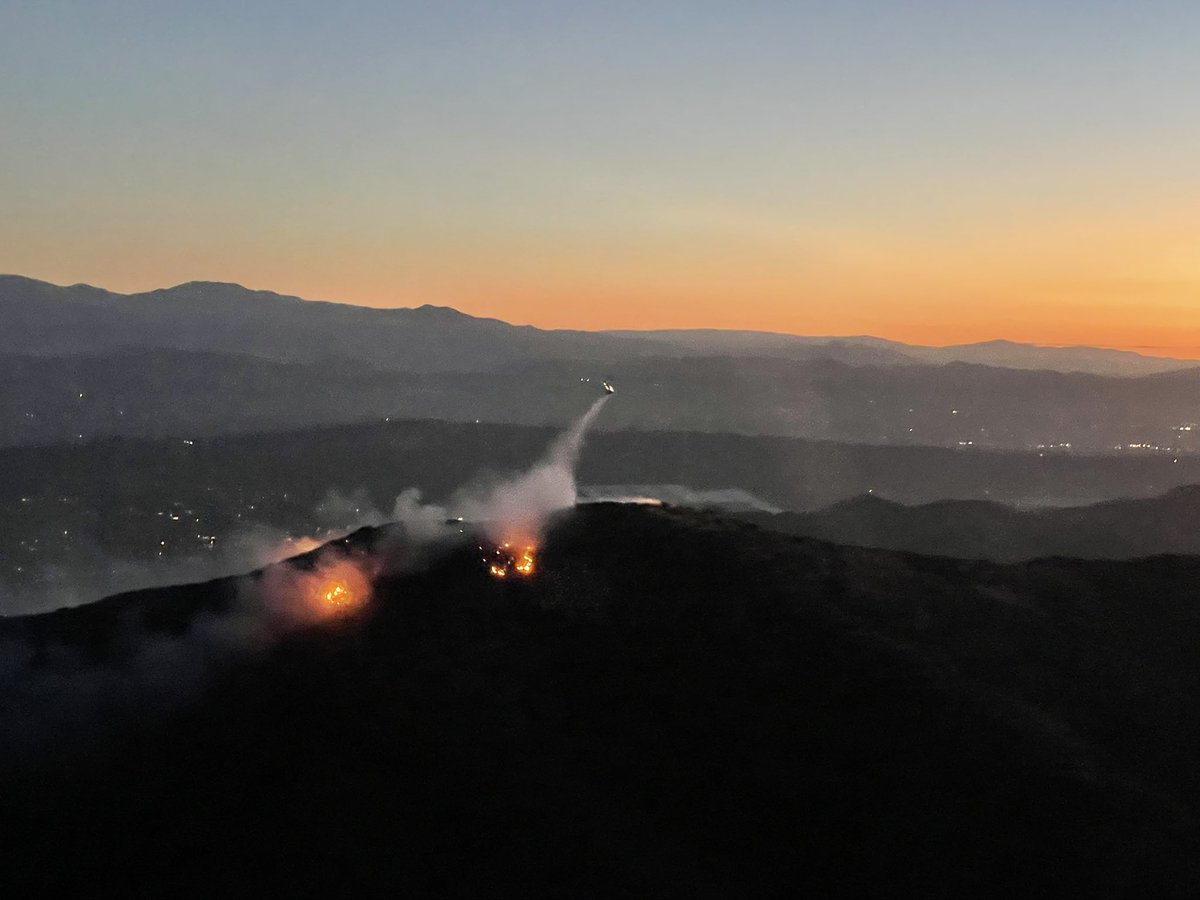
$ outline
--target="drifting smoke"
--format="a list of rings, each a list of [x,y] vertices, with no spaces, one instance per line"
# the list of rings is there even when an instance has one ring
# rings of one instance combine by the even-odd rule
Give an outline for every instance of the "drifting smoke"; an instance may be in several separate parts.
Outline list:
[[[522,476],[495,487],[480,506],[468,506],[467,517],[482,523],[493,540],[500,542],[536,543],[541,539],[547,522],[554,513],[573,507],[578,499],[575,471],[586,433],[610,396],[606,395],[599,398],[585,414],[553,444],[546,457]]]
[[[252,658],[291,631],[354,615],[369,603],[379,566],[374,557],[334,544],[301,558],[268,566],[259,573],[214,584],[211,594],[226,596],[218,608],[194,612],[179,631],[144,625],[143,617],[151,608],[131,603],[108,631],[100,620],[97,632],[87,635],[82,646],[69,645],[55,638],[39,639],[26,635],[20,619],[0,639],[0,752],[0,765],[8,755],[35,752],[54,743],[60,747],[83,735],[91,736],[127,717],[172,705],[201,689],[213,674],[236,660]]]
[[[318,623],[363,607],[371,600],[374,579],[379,575],[382,567],[378,557],[361,551],[341,550],[332,545],[317,552],[311,562],[311,567],[303,568],[292,562],[278,563],[263,570],[256,592],[263,612],[275,626],[276,633],[300,626]]]
[[[424,563],[423,550],[452,531],[445,523],[466,515],[496,539],[540,540],[550,516],[576,502],[575,468],[587,430],[607,401],[606,395],[552,445],[545,458],[521,475],[495,485],[463,491],[454,499],[452,516],[445,507],[423,504],[416,489],[405,490],[396,499],[391,518],[395,524],[371,554],[337,541],[321,545],[313,538],[296,538],[268,528],[248,533],[241,542],[236,561],[267,566],[259,572],[215,583],[209,594],[225,591],[230,595],[219,609],[194,613],[178,632],[149,629],[139,620],[147,607],[130,604],[110,635],[99,639],[105,651],[74,649],[52,638],[34,639],[27,634],[24,621],[14,618],[0,633],[0,748],[13,753],[37,752],[51,744],[68,747],[73,737],[153,707],[169,705],[197,691],[219,667],[262,651],[288,632],[356,614],[370,605],[375,578],[413,570]],[[359,493],[346,496],[331,493],[317,510],[322,520],[347,531],[364,524],[379,525],[387,519]],[[138,575],[163,577],[163,570],[142,566]]]
[[[321,537],[292,534],[282,528],[263,524],[245,524],[220,539],[215,549],[174,556],[153,561],[112,557],[93,544],[79,539],[73,546],[70,563],[49,563],[29,572],[25,584],[0,588],[0,616],[19,616],[88,604],[110,595],[173,584],[196,582],[251,571],[312,550],[358,526],[352,519],[350,528],[321,530]],[[351,502],[330,491],[338,503]],[[317,519],[321,522],[324,503],[317,510]]]
[[[423,503],[419,489],[409,488],[397,496],[389,518],[363,502],[354,505],[360,525],[374,525],[389,521],[401,526],[407,535],[416,540],[430,540],[446,534],[448,521],[465,520],[484,529],[489,538],[499,543],[539,543],[548,522],[555,513],[574,507],[578,499],[575,471],[587,432],[611,395],[605,395],[596,400],[589,410],[552,444],[544,457],[525,472],[496,482],[472,485],[460,490],[445,505]]]
[[[615,502],[681,506],[705,509],[720,509],[734,511],[755,511],[778,513],[781,509],[744,490],[734,488],[720,489],[695,489],[676,484],[658,484],[654,485],[591,485],[581,487],[579,491],[579,503]]]
[[[389,522],[400,522],[411,539],[429,541],[446,533],[445,520],[461,516],[489,528],[489,538],[536,543],[550,514],[574,505],[576,498],[574,470],[586,432],[604,405],[607,394],[556,441],[544,459],[527,472],[497,483],[476,484],[460,491],[444,506],[425,504],[415,487],[399,493],[390,511],[378,509],[364,489],[346,493],[330,489],[308,517],[308,525],[297,535],[275,525],[246,523],[219,538],[210,549],[156,559],[116,558],[86,540],[76,539],[69,562],[46,563],[25,575],[22,583],[0,585],[0,616],[19,616],[90,603],[113,594],[165,585],[195,582],[251,571],[306,552],[365,526],[379,526]]]

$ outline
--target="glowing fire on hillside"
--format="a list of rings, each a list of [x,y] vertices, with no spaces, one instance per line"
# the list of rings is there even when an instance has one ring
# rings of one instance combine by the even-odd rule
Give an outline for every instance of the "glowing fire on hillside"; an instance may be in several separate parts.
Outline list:
[[[307,605],[316,619],[352,612],[366,605],[371,599],[373,577],[377,568],[375,561],[366,556],[344,556],[328,554],[318,562],[314,570],[298,579],[297,587],[301,587],[308,595]]]
[[[379,570],[378,562],[369,555],[336,548],[325,548],[316,558],[303,561],[288,561],[267,567],[262,573],[261,589],[263,600],[277,627],[285,629],[355,614],[367,607],[372,600],[373,582]]]
[[[489,553],[483,547],[479,549],[486,554],[482,560],[491,576],[498,579],[503,579],[511,576],[528,577],[534,574],[536,567],[536,548],[529,545],[516,546],[509,541],[496,547]]]
[[[335,607],[343,607],[355,605],[356,599],[354,592],[342,581],[335,581],[328,584],[322,594],[322,599],[327,605]]]

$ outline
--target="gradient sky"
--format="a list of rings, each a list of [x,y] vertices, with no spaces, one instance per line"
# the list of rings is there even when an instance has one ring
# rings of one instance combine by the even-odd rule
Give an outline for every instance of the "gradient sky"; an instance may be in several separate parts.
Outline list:
[[[1086,343],[1200,356],[1200,3],[1060,0],[985,2],[522,2],[61,2],[0,2],[0,271],[132,292],[201,278],[373,306],[436,304],[546,327],[723,327],[825,334],[873,334],[912,342],[947,343],[1000,337],[1056,344]]]

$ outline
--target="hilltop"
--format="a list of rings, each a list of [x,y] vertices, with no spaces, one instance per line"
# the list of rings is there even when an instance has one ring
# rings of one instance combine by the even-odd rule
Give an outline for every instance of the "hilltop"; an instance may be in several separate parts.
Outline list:
[[[553,527],[531,580],[492,580],[469,545],[382,580],[362,614],[299,630],[260,652],[225,661],[188,696],[152,714],[143,703],[102,741],[77,740],[5,777],[4,825],[23,840],[3,876],[52,889],[265,891],[707,896],[788,894],[807,889],[826,895],[1192,895],[1200,886],[1200,795],[1191,772],[1200,737],[1193,713],[1200,695],[1194,591],[1200,560],[1175,556],[1122,564],[1046,561],[1017,566],[959,562],[797,540],[688,510],[600,506],[568,513]],[[238,591],[234,581],[118,596],[89,607],[0,622],[0,640],[30,651],[21,675],[27,685],[72,652],[118,686],[131,635],[158,648],[163,634],[185,643],[201,609],[219,621]],[[350,540],[358,548],[378,546],[386,532],[363,531]]]

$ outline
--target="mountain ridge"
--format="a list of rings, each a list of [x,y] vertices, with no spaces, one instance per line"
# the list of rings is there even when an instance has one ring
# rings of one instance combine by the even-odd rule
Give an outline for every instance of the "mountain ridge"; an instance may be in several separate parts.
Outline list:
[[[959,361],[1018,368],[1122,374],[1168,371],[1199,365],[1200,361],[1150,356],[1133,351],[1081,346],[1056,347],[998,339],[939,347],[913,345],[874,336],[811,336],[767,331],[704,329],[611,330],[548,329],[510,323],[501,319],[474,316],[451,307],[426,304],[415,307],[368,307],[327,300],[311,300],[267,290],[248,288],[233,282],[193,280],[170,287],[123,294],[84,283],[62,286],[16,274],[4,274],[0,276],[0,307],[15,317],[20,311],[4,295],[16,292],[48,301],[56,292],[74,301],[85,300],[93,306],[106,300],[136,305],[151,301],[207,300],[235,304],[249,301],[287,306],[294,310],[298,302],[346,324],[346,316],[365,315],[372,321],[403,322],[417,315],[416,321],[434,319],[473,329],[482,328],[493,337],[503,333],[543,342],[565,339],[574,345],[555,354],[566,355],[580,351],[579,342],[593,351],[642,355],[645,351],[703,353],[722,347],[757,354],[810,352],[815,348],[852,361],[861,356],[868,361],[916,364],[941,364]]]
[[[1029,509],[987,500],[943,499],[925,503],[903,503],[875,494],[861,494],[809,512],[739,513],[740,518],[780,532],[842,544],[966,559],[982,559],[1008,563],[1056,557],[1079,559],[1137,559],[1168,555],[1200,556],[1200,533],[1193,524],[1200,519],[1200,484],[1178,485],[1157,496],[1115,498],[1077,506]]]

